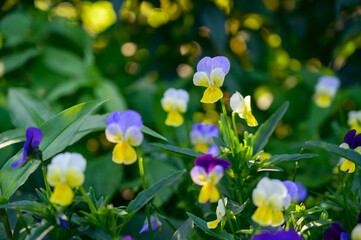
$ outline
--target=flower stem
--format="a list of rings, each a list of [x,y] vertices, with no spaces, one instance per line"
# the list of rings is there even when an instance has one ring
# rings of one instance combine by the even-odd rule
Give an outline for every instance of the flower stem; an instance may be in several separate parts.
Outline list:
[[[225,208],[226,214],[226,216],[225,216],[228,222],[228,223],[230,226],[233,236],[234,240],[238,239],[237,238],[236,233],[235,233],[231,219],[229,216],[229,212],[224,200],[224,196],[222,191],[221,188],[220,183],[218,183],[218,186],[220,194],[223,204]]]
[[[228,116],[226,110],[226,108],[222,97],[221,99],[222,111],[225,118],[226,126],[226,130],[230,144],[232,155],[233,158],[234,156],[234,147],[233,142],[231,137],[230,128],[228,121]]]
[[[42,172],[45,186],[48,197],[50,197],[51,193],[51,188],[50,190],[49,184],[47,180],[47,176],[46,167],[43,159],[41,155],[40,154],[40,158],[42,167]]]
[[[12,238],[12,232],[10,228],[8,217],[6,210],[7,209],[0,209],[0,212],[2,220],[5,230],[6,234],[8,239],[11,240]]]
[[[141,152],[139,148],[137,148],[137,153],[139,168],[140,173],[142,181],[144,191],[146,189],[147,189],[145,178],[144,169],[143,158],[141,154]],[[149,231],[150,240],[153,240],[153,234],[151,222],[149,207],[149,203],[146,204],[146,209],[147,219]]]
[[[88,195],[83,186],[80,186],[79,189],[85,200],[87,202],[92,213],[96,213],[97,212],[97,208],[96,208],[91,200]]]
[[[232,121],[234,133],[236,138],[237,144],[239,144],[239,139],[237,127],[235,120],[235,112],[232,112]]]

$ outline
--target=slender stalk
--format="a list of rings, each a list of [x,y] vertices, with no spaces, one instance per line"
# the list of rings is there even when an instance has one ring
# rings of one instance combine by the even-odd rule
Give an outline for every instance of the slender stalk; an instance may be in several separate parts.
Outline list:
[[[46,167],[42,158],[41,157],[42,172],[45,186],[48,197],[51,195],[51,190],[49,184],[47,180],[47,176]]]
[[[298,168],[299,168],[299,161],[296,161],[295,166],[295,170],[293,178],[293,182],[295,182],[296,177]]]
[[[32,234],[31,233],[30,229],[29,229],[27,224],[24,218],[21,213],[20,209],[17,207],[16,206],[16,210],[19,216],[19,219],[24,226],[28,235]]]
[[[229,126],[227,114],[225,105],[223,99],[221,99],[222,110],[224,117],[225,115],[226,125],[226,130],[230,144],[232,155],[234,158],[234,150],[233,139],[231,137],[230,130],[230,126]]]
[[[79,189],[85,200],[87,202],[92,213],[96,213],[97,211],[97,209],[89,197],[83,186],[80,186]]]
[[[10,228],[8,217],[6,210],[7,209],[0,209],[0,212],[2,220],[5,230],[7,237],[10,240],[12,240],[12,232]]]
[[[139,168],[140,173],[142,181],[144,191],[146,189],[147,189],[145,178],[144,169],[143,158],[141,154],[141,152],[139,148],[137,148],[137,153]],[[153,240],[153,234],[151,222],[149,207],[149,203],[147,203],[146,206],[146,210],[148,226],[149,230],[150,240]]]
[[[229,212],[224,200],[224,196],[222,191],[221,188],[220,183],[218,183],[218,186],[220,194],[223,204],[225,208],[226,214],[226,216],[225,216],[228,222],[228,223],[230,226],[234,239],[235,240],[237,239],[236,233],[235,233],[231,219],[229,216]]]
[[[237,127],[235,119],[235,112],[232,112],[232,119],[233,129],[236,139],[238,145],[239,143],[239,139]]]

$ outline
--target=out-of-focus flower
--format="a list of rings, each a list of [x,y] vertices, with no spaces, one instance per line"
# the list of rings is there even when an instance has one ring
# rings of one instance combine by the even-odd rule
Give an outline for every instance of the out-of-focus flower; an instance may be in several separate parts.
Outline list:
[[[356,130],[351,130],[345,135],[344,139],[344,143],[343,143],[339,146],[342,148],[348,149],[352,149],[357,152],[361,154],[361,134],[356,135]],[[355,170],[355,163],[347,159],[343,158],[340,159],[341,170],[348,173],[353,173]]]
[[[291,181],[284,181],[283,183],[286,187],[288,191],[288,195],[291,201],[292,201],[297,204],[298,203],[304,201],[307,196],[308,191],[307,190],[301,183],[297,182],[296,183]]]
[[[124,236],[123,240],[132,240],[131,236],[129,235],[125,237]]]
[[[194,75],[193,82],[196,86],[200,86],[207,87],[200,102],[207,103],[214,103],[223,97],[223,92],[219,89],[223,84],[225,76],[230,70],[230,64],[229,60],[225,57],[221,56],[218,56],[213,58],[207,57],[203,57],[197,65],[197,71]]]
[[[257,185],[252,194],[253,203],[258,207],[251,219],[262,226],[268,226],[270,225],[275,227],[283,224],[284,220],[283,212],[282,211],[288,208],[290,203],[290,199],[288,198],[288,194],[286,186],[280,181],[276,179],[270,179],[267,177],[263,177]]]
[[[218,201],[218,205],[216,209],[216,211],[217,219],[213,221],[209,222],[207,222],[207,227],[210,229],[215,229],[219,223],[220,222],[222,221],[226,213],[226,211],[225,204],[227,207],[227,198],[224,198],[224,205],[222,199],[219,199]]]
[[[164,111],[168,112],[168,114],[165,123],[166,125],[171,126],[177,127],[183,124],[183,118],[181,114],[186,112],[189,99],[189,95],[186,91],[182,89],[178,89],[170,88],[165,92],[163,97],[161,100],[161,104]]]
[[[348,114],[348,120],[347,122],[351,129],[355,129],[357,134],[361,133],[361,110],[359,111],[350,111]]]
[[[162,226],[162,223],[156,218],[152,216],[151,217],[151,225],[152,231],[154,231],[158,229]],[[146,219],[144,224],[139,233],[141,233],[148,232],[149,230],[149,225],[147,219]]]
[[[281,230],[273,233],[269,232],[265,232],[258,234],[255,236],[254,236],[253,240],[300,240],[304,239],[300,236],[293,230],[285,231],[287,230]]]
[[[54,186],[54,191],[51,196],[50,201],[64,206],[71,204],[74,194],[71,187],[77,187],[81,186],[84,182],[84,173],[86,166],[86,161],[82,155],[78,153],[63,153],[55,156],[52,160],[51,164],[48,165],[47,172],[47,179],[50,185]]]
[[[137,159],[136,151],[132,146],[136,147],[142,143],[143,139],[143,133],[141,132],[141,128],[143,124],[141,117],[138,113],[132,110],[127,110],[123,112],[117,111],[113,112],[107,119],[107,127],[105,132],[107,140],[114,143],[117,143],[113,150],[113,155],[112,159],[115,163],[128,165],[134,163]]]
[[[253,116],[251,108],[251,98],[249,95],[244,98],[243,97],[239,92],[235,92],[232,96],[230,100],[230,105],[233,111],[234,112],[238,114],[240,118],[245,119],[247,122],[248,126],[255,127],[253,126],[258,126],[258,123],[254,116]]]
[[[41,153],[38,147],[41,141],[43,136],[41,130],[37,128],[33,127],[31,127],[27,129],[26,134],[26,141],[24,145],[23,157],[18,161],[12,164],[11,166],[14,167],[21,165],[26,162],[28,158],[35,157],[39,157],[39,153],[41,156]]]
[[[340,82],[338,78],[334,76],[321,76],[318,80],[318,82],[315,88],[315,93],[313,97],[315,102],[318,106],[322,108],[326,108],[329,107],[332,101],[335,96],[338,89],[340,85]]]
[[[67,219],[65,215],[64,215],[60,217],[59,218],[59,222],[61,227],[65,229],[68,228],[67,221]]]
[[[354,240],[361,240],[361,223],[357,224],[354,228],[351,233],[351,239]]]
[[[204,153],[212,154],[214,156],[219,154],[220,150],[218,146],[214,144],[213,137],[218,137],[220,133],[218,127],[214,125],[210,124],[196,123],[193,127],[190,134],[191,141],[194,146],[194,150],[197,151]]]
[[[324,240],[345,240],[350,239],[349,234],[345,232],[344,231],[343,227],[338,223],[337,222],[333,222],[331,227],[325,230],[324,235]]]
[[[80,16],[83,23],[85,29],[91,34],[97,34],[102,32],[115,23],[117,17],[114,11],[112,3],[108,1],[97,1],[93,3],[91,2],[81,2],[81,14]]]
[[[195,167],[193,167],[190,174],[193,182],[201,186],[203,186],[200,192],[198,200],[201,203],[205,203],[209,201],[211,202],[215,202],[219,199],[220,195],[215,185],[220,181],[223,176],[225,170],[226,170],[230,167],[231,163],[227,160],[213,157],[211,154],[205,154],[195,159]]]

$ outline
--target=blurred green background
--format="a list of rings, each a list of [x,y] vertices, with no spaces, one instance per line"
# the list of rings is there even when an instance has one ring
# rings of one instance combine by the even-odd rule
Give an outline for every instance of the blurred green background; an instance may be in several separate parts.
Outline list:
[[[40,99],[55,113],[81,102],[97,99],[110,99],[98,113],[103,114],[117,110],[133,109],[141,113],[145,125],[168,137],[171,143],[188,147],[187,134],[194,123],[199,121],[217,123],[219,106],[201,104],[200,99],[204,89],[193,85],[192,79],[197,63],[202,57],[223,55],[230,59],[231,69],[224,82],[225,102],[229,105],[229,98],[235,91],[252,96],[253,112],[259,123],[263,122],[285,101],[291,102],[288,111],[276,130],[265,150],[271,154],[292,153],[299,151],[305,141],[312,139],[322,139],[339,145],[350,127],[347,123],[349,111],[361,109],[361,50],[361,1],[355,0],[233,0],[166,0],[154,1],[120,0],[107,1],[6,0],[0,6],[0,132],[17,127],[25,128],[10,120],[10,115],[15,111],[8,95],[10,87],[19,87],[29,89],[35,99]],[[81,152],[88,160],[86,186],[93,185],[98,195],[105,194],[113,196],[113,204],[126,204],[140,188],[140,182],[136,166],[127,166],[127,171],[110,161],[110,155],[113,145],[107,142],[103,133],[94,132],[66,150]],[[335,177],[333,170],[339,159],[324,152],[318,152],[320,157],[302,162],[296,179],[312,190],[325,191]],[[186,89],[190,94],[185,126],[175,129],[164,125],[166,114],[161,108],[160,101],[165,90],[170,87]],[[155,150],[148,143],[155,139],[147,139],[143,150],[148,157],[146,168],[147,179],[151,183],[191,163]],[[337,75],[342,85],[329,108],[319,108],[312,100],[317,79],[323,75]],[[186,206],[179,196],[174,195],[172,189],[168,189],[154,201],[182,209]],[[23,144],[16,144],[0,150],[0,167],[12,156]],[[22,188],[22,193],[31,194],[34,187],[41,185],[41,179],[38,172]],[[284,165],[286,171],[273,176],[283,179],[293,176],[294,165]],[[239,133],[255,131],[238,118]],[[12,96],[13,101],[21,105],[21,96]],[[174,218],[185,218],[185,213],[173,213]]]

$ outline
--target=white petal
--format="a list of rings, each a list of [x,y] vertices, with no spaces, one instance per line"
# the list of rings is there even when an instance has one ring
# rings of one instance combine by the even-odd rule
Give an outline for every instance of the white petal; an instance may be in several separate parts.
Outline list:
[[[224,170],[222,166],[218,165],[216,166],[208,173],[208,177],[209,181],[216,185],[220,180],[223,176]]]
[[[257,188],[254,189],[252,193],[252,198],[254,205],[259,207],[260,206],[267,202],[266,196],[266,192],[262,189],[257,187]]]
[[[198,166],[194,166],[196,167],[193,167],[190,173],[192,179],[194,183],[195,183],[202,186],[206,184],[207,182],[207,175],[204,169],[204,168]]]
[[[82,172],[84,172],[86,168],[86,160],[81,154],[77,153],[70,153],[71,155],[71,157],[68,168],[73,167],[77,168],[78,169]]]
[[[251,112],[251,98],[248,94],[244,99],[246,110],[246,112]]]
[[[193,81],[194,85],[199,86],[207,87],[211,85],[210,83],[210,79],[209,79],[207,74],[205,73],[207,72],[197,72],[194,74]]]
[[[242,114],[242,118],[243,117],[245,109],[245,104],[243,96],[238,92],[236,92],[231,96],[230,103],[231,109],[235,112],[239,114]]]
[[[67,152],[65,153],[61,153],[57,155],[52,159],[51,164],[54,165],[58,166],[61,170],[63,174],[67,169],[68,168],[71,157],[71,154]]]
[[[143,134],[139,128],[132,126],[127,129],[125,137],[126,141],[133,146],[138,146],[142,143],[143,139]]]
[[[123,134],[120,128],[119,124],[115,123],[112,123],[108,125],[105,131],[105,133],[106,137],[109,142],[117,143],[123,140]]]
[[[211,72],[210,76],[212,84],[218,87],[221,87],[223,84],[225,76],[225,74],[221,68],[216,68]]]

